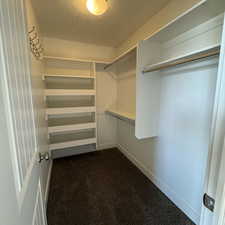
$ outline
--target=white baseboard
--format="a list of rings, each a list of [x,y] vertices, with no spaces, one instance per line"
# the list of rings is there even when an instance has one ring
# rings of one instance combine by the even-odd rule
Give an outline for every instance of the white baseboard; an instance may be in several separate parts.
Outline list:
[[[47,181],[46,185],[45,196],[44,195],[45,199],[45,204],[47,205],[49,193],[50,187],[51,175],[53,163],[53,161],[51,161],[49,167]]]
[[[107,150],[113,148],[117,148],[117,144],[113,143],[107,143],[105,144],[101,144],[97,146],[97,150]]]
[[[118,143],[117,147],[129,160],[141,170],[144,175],[162,191],[169,199],[187,215],[195,224],[199,224],[200,218],[200,214],[195,211],[183,198],[182,196],[178,196],[175,192],[175,191],[159,178],[154,175],[147,167],[140,162],[137,158],[130,154],[128,150],[119,144]]]

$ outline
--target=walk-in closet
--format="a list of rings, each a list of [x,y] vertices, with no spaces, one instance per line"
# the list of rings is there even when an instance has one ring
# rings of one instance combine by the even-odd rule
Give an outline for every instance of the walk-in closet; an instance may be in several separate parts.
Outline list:
[[[56,37],[43,37],[43,72],[42,77],[45,89],[44,100],[46,107],[45,119],[48,126],[48,144],[53,160],[52,185],[50,189],[49,208],[48,212],[50,225],[58,222],[51,213],[59,211],[61,206],[57,206],[55,198],[58,192],[66,192],[67,188],[63,184],[60,188],[56,182],[58,174],[64,173],[63,165],[70,170],[74,172],[63,182],[81,187],[67,190],[75,194],[74,201],[78,201],[77,212],[70,221],[74,222],[79,215],[83,215],[83,211],[79,204],[84,204],[87,197],[91,203],[86,202],[87,221],[91,224],[91,218],[97,220],[96,224],[102,224],[107,217],[107,224],[123,224],[122,220],[131,224],[154,224],[138,215],[136,219],[131,217],[136,208],[145,207],[147,211],[161,210],[149,205],[145,200],[140,206],[137,200],[142,193],[137,194],[136,200],[132,200],[133,194],[129,189],[135,184],[127,182],[128,187],[114,188],[104,180],[108,175],[111,179],[126,180],[125,176],[117,177],[107,168],[100,166],[108,160],[107,148],[113,159],[113,152],[121,151],[122,155],[145,175],[149,181],[153,183],[188,219],[181,217],[173,222],[176,213],[160,215],[165,219],[156,219],[156,225],[169,224],[199,224],[203,205],[209,156],[212,143],[213,121],[217,116],[216,107],[221,75],[218,71],[223,65],[221,55],[224,51],[221,47],[223,34],[225,4],[218,0],[216,5],[213,1],[209,0],[203,3],[199,2],[166,24],[158,24],[152,27],[151,20],[148,29],[144,26],[139,28],[144,34],[132,34],[130,42],[137,42],[132,44],[128,41],[115,50],[105,46],[76,42],[76,34],[72,34],[75,40],[67,40]],[[105,218],[102,214],[103,206],[122,209],[123,204],[117,198],[123,199],[123,194],[118,194],[119,190],[125,188],[130,195],[130,199],[124,199],[125,203],[135,208],[121,218],[117,211],[106,209]],[[113,4],[120,4],[109,0],[110,6],[102,16],[93,16],[93,22],[98,23],[98,18],[103,24],[113,9]],[[34,8],[40,21],[40,31],[44,19],[39,16],[44,16],[49,19],[37,2],[33,1]],[[76,193],[86,188],[83,182],[89,182],[88,194],[95,196],[95,201],[86,196],[81,194],[82,203]],[[91,190],[99,191],[92,187],[102,185],[104,190],[100,189],[106,196],[101,203],[97,193]],[[82,163],[87,164],[84,172],[75,172],[73,168],[69,166],[73,159],[74,167],[77,161],[79,170],[83,170]],[[122,173],[127,170],[119,163],[119,156],[115,156],[115,164]],[[97,204],[101,219],[91,211],[91,204]],[[160,15],[156,14],[152,22],[159,23]],[[88,164],[91,153],[96,165]],[[65,213],[72,212],[68,209],[61,214],[64,219],[68,218]],[[110,194],[116,196],[115,203],[111,203]],[[76,208],[76,204],[72,205],[66,202],[65,206]],[[91,181],[97,176],[102,176],[101,180]],[[85,219],[78,219],[79,224],[85,223]],[[153,196],[158,194],[150,191],[148,195]],[[166,201],[159,207],[165,209]],[[171,12],[159,11],[163,15]],[[62,199],[66,198],[67,194],[62,194]],[[103,154],[102,158],[94,153]],[[125,175],[133,177],[132,173]],[[169,206],[167,210],[174,211]],[[138,188],[135,192],[141,192]]]
[[[2,69],[2,84],[0,102],[4,102],[5,112],[2,123],[10,132],[4,132],[12,142],[3,137],[4,146],[11,146],[12,170],[15,177],[12,181],[19,185],[15,191],[22,216],[29,212],[29,216],[18,225],[168,225],[225,225],[225,180],[223,173],[225,166],[225,38],[225,0],[219,0],[94,0],[11,0],[7,3],[0,0],[0,26],[4,29],[0,34],[0,49],[3,54]],[[14,41],[13,28],[20,35]],[[4,225],[15,225],[5,221]]]

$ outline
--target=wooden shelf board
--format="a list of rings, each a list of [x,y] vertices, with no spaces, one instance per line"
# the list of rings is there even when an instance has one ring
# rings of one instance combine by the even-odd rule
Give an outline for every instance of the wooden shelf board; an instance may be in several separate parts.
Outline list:
[[[49,147],[50,150],[65,149],[63,148],[75,147],[85,145],[92,144],[96,144],[97,139],[95,138],[88,138],[90,139],[85,139],[73,141],[66,142],[60,143],[50,144]]]
[[[107,113],[119,119],[127,121],[134,123],[135,123],[135,119],[136,121],[135,115],[132,114],[127,112],[122,112],[118,110],[109,109],[105,111],[107,112],[105,113]]]
[[[44,74],[43,76],[43,80],[47,77],[62,78],[75,78],[90,79],[95,79],[95,77],[93,76],[84,76],[74,75],[70,75],[58,74],[60,75],[54,74]]]
[[[46,89],[45,92],[45,96],[91,96],[96,94],[96,91],[91,89],[82,89],[78,90],[64,89]]]
[[[48,127],[48,132],[49,134],[61,132],[74,131],[89,129],[97,128],[96,127],[96,123],[94,122],[92,123],[88,123],[76,124],[70,125],[58,126]]]
[[[46,114],[49,115],[61,115],[77,113],[87,113],[96,112],[96,108],[95,106],[93,107],[73,107],[57,108],[49,108],[46,110]]]

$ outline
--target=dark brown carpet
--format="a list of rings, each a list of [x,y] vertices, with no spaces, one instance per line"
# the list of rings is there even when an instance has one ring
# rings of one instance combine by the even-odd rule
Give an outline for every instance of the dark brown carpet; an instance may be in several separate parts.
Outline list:
[[[48,207],[48,225],[195,225],[161,192],[128,160],[116,149],[112,149],[106,151],[77,156],[61,159],[54,160],[49,198]]]

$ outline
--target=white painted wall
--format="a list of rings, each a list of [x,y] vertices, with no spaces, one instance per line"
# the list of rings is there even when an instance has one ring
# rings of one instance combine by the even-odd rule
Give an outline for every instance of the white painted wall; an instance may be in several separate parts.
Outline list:
[[[38,147],[40,152],[47,152],[48,150],[47,127],[47,123],[45,119],[45,113],[46,107],[45,109],[44,94],[44,84],[42,80],[42,76],[44,69],[44,65],[43,61],[39,61],[34,57],[32,53],[31,54],[31,66],[32,72],[31,76],[32,86],[34,105],[35,119],[35,123],[37,131],[38,139]],[[41,165],[41,171],[42,189],[44,192],[44,197],[47,202],[48,181],[49,183],[51,168],[51,164],[50,160],[49,162],[44,161]],[[27,16],[27,21],[29,30],[30,29],[34,26],[35,26],[37,30],[39,30],[38,25],[30,0],[26,0]],[[39,35],[40,37],[40,33],[39,31]]]
[[[97,79],[97,112],[98,134],[98,148],[101,149],[105,149],[117,146],[117,119],[114,118],[109,115],[105,114],[105,110],[106,110],[111,107],[112,107],[116,104],[117,94],[117,83],[115,79],[108,72],[104,71],[103,66],[98,64],[96,73]]]
[[[110,47],[100,46],[95,45],[91,44],[73,41],[51,38],[46,38],[45,36],[44,41],[45,55],[50,56],[56,56],[68,58],[84,59],[92,61],[98,61],[111,62],[111,61],[115,54],[115,49]]]
[[[148,177],[180,208],[193,220],[197,223],[199,222],[206,164],[209,145],[210,126],[213,103],[217,70],[217,63],[211,61],[212,66],[207,66],[203,63],[196,63],[176,69],[167,70],[162,76],[162,92],[161,94],[159,136],[156,138],[152,138],[141,140],[137,140],[134,133],[134,126],[118,120],[118,144],[122,151],[141,168]],[[126,89],[126,93],[128,96],[131,89]]]
[[[116,107],[119,111],[124,112],[126,112],[132,115],[136,115],[136,63],[137,65],[136,60],[137,56],[136,55],[136,51],[132,51],[115,64],[114,65],[114,69],[117,79],[117,94]],[[112,68],[108,69],[112,71]]]
[[[130,76],[123,79],[119,79],[117,82],[117,95],[118,97],[116,107],[117,108],[123,112],[127,112],[133,114],[131,115],[135,115],[136,107],[136,78],[135,74],[131,72]],[[126,90],[128,91],[125,95],[124,91]]]

